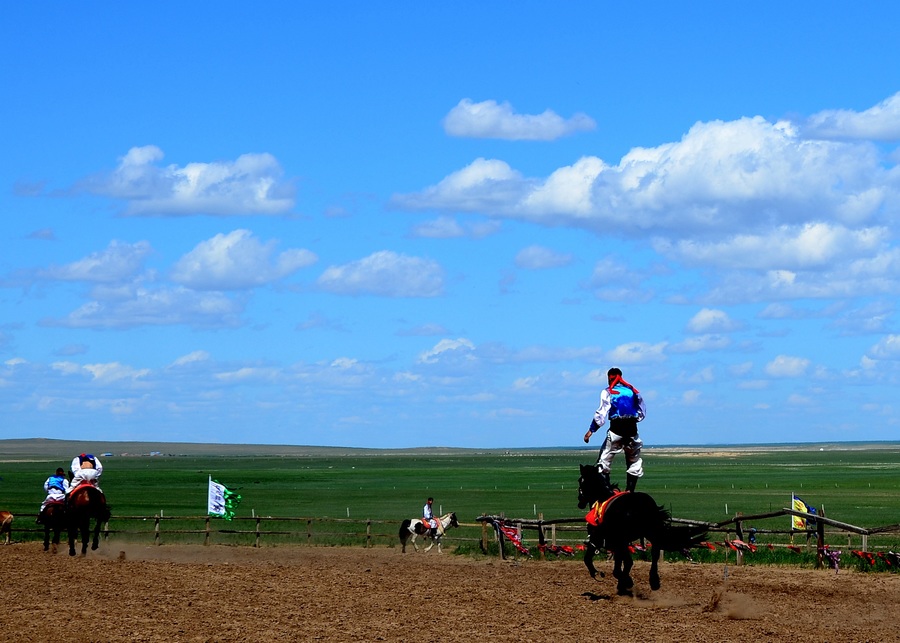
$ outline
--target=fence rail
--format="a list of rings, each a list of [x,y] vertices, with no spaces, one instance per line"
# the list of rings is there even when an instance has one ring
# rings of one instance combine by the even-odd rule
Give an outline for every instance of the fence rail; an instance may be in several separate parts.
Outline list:
[[[305,545],[347,543],[371,547],[378,543],[397,544],[400,521],[369,519],[264,516],[234,517],[231,521],[209,516],[157,516],[114,516],[102,529],[103,538],[120,537],[126,540],[149,541],[157,545],[196,540],[204,545],[240,542],[252,541],[253,547],[260,547],[264,542]],[[815,530],[801,531],[782,529],[754,529],[759,534],[806,535],[808,539],[815,535],[819,552],[823,549],[826,537],[847,536],[848,548],[851,534],[861,539],[861,551],[870,551],[869,536],[883,536],[900,534],[900,524],[871,528],[862,528],[823,516],[784,509],[763,514],[739,515],[718,523],[672,518],[673,522],[701,525],[710,532],[725,534],[726,541],[732,533],[738,540],[744,540],[744,526],[749,522],[791,515],[817,521]],[[513,526],[524,544],[526,531],[536,532],[537,544],[543,558],[545,547],[583,543],[585,534],[584,518],[534,519],[507,518],[502,515],[481,515],[474,523],[460,523],[460,529],[447,532],[446,541],[461,543],[477,543],[483,552],[488,550],[488,521],[495,520]],[[40,540],[43,536],[43,528],[33,522],[36,515],[19,515],[11,530],[29,540]],[[503,542],[499,537],[501,558],[504,554]],[[832,528],[826,533],[826,524]],[[22,520],[27,526],[21,528]]]

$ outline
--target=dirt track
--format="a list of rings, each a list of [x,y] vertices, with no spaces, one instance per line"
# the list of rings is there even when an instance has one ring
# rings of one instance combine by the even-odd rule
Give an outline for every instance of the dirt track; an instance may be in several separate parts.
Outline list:
[[[786,641],[799,642],[900,641],[900,575],[756,567],[729,567],[726,582],[724,566],[662,563],[663,588],[656,593],[648,591],[646,563],[635,564],[635,597],[615,597],[613,580],[591,581],[580,562],[475,560],[446,553],[400,554],[399,548],[261,548],[182,546],[149,547],[106,543],[85,558],[45,554],[39,544],[23,543],[0,547],[3,601],[0,610],[0,641],[202,642],[361,641],[636,641]],[[79,600],[76,587],[86,588]]]

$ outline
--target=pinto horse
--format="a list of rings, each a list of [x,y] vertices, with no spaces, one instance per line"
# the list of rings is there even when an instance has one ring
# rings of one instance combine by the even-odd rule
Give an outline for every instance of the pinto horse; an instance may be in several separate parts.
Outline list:
[[[51,540],[51,532],[52,534],[52,553],[56,555],[61,533],[66,528],[67,524],[66,508],[64,501],[52,501],[47,504],[40,516],[40,520],[44,527],[44,540],[43,547],[44,551],[50,550]]]
[[[91,530],[91,520],[94,520],[94,528],[91,549],[96,550],[99,545],[99,535],[102,524],[110,519],[110,511],[106,503],[105,497],[101,490],[90,484],[81,484],[69,493],[67,508],[67,515],[69,542],[69,555],[73,557],[76,553],[75,544],[80,532],[82,542],[81,555],[85,557]]]
[[[652,590],[658,590],[661,585],[658,568],[661,551],[683,552],[706,539],[706,530],[701,527],[673,525],[669,512],[657,504],[649,494],[638,492],[619,492],[616,486],[610,484],[607,476],[601,475],[595,465],[581,465],[581,475],[579,479],[578,506],[583,509],[598,502],[600,517],[593,510],[588,516],[596,515],[588,523],[588,539],[586,543],[584,562],[592,578],[596,578],[598,572],[593,563],[593,556],[602,549],[612,553],[614,561],[613,575],[617,580],[617,594],[630,595],[634,583],[631,577],[633,562],[630,544],[639,539],[649,540],[651,547],[651,564],[649,582]]]
[[[432,538],[432,543],[423,551],[428,552],[437,543],[439,553],[442,553],[441,545],[441,541],[444,534],[449,528],[459,526],[455,512],[444,514],[444,515],[437,519],[438,525],[437,530],[437,534],[433,536],[430,527],[421,519],[408,519],[404,520],[399,529],[399,536],[402,547],[402,553],[406,552],[407,541],[411,541],[417,553],[420,549],[416,543],[417,536],[422,536],[426,538]]]

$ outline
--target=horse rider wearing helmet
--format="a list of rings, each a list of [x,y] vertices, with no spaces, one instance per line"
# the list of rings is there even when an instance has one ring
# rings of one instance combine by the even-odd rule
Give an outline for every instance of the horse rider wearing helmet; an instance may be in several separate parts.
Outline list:
[[[99,458],[91,454],[83,453],[73,458],[70,469],[73,475],[70,485],[70,491],[74,490],[77,486],[83,483],[89,483],[99,489],[99,480],[103,470],[102,464]]]

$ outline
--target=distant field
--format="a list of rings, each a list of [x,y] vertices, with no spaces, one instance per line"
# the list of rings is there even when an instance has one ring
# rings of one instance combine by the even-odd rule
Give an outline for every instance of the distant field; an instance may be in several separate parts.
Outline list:
[[[221,450],[222,455],[115,455],[104,459],[103,487],[117,515],[204,516],[208,475],[235,489],[244,496],[238,513],[277,516],[350,517],[394,520],[417,515],[429,494],[443,511],[456,511],[462,520],[471,521],[483,512],[527,519],[541,513],[548,519],[581,515],[575,503],[579,463],[593,463],[596,451],[522,450],[480,452],[456,449],[383,451],[232,445],[141,445],[147,452],[182,453]],[[645,454],[645,476],[638,485],[678,517],[709,521],[722,521],[738,512],[753,514],[787,507],[792,491],[838,520],[869,528],[900,522],[900,444],[866,447],[860,445],[786,448],[648,449]],[[83,443],[0,440],[0,507],[21,514],[35,513],[44,495],[42,483],[57,466],[67,467],[72,454],[85,447]],[[133,445],[112,444],[96,446],[113,453],[134,452]],[[616,461],[613,480],[624,481],[624,461]]]

